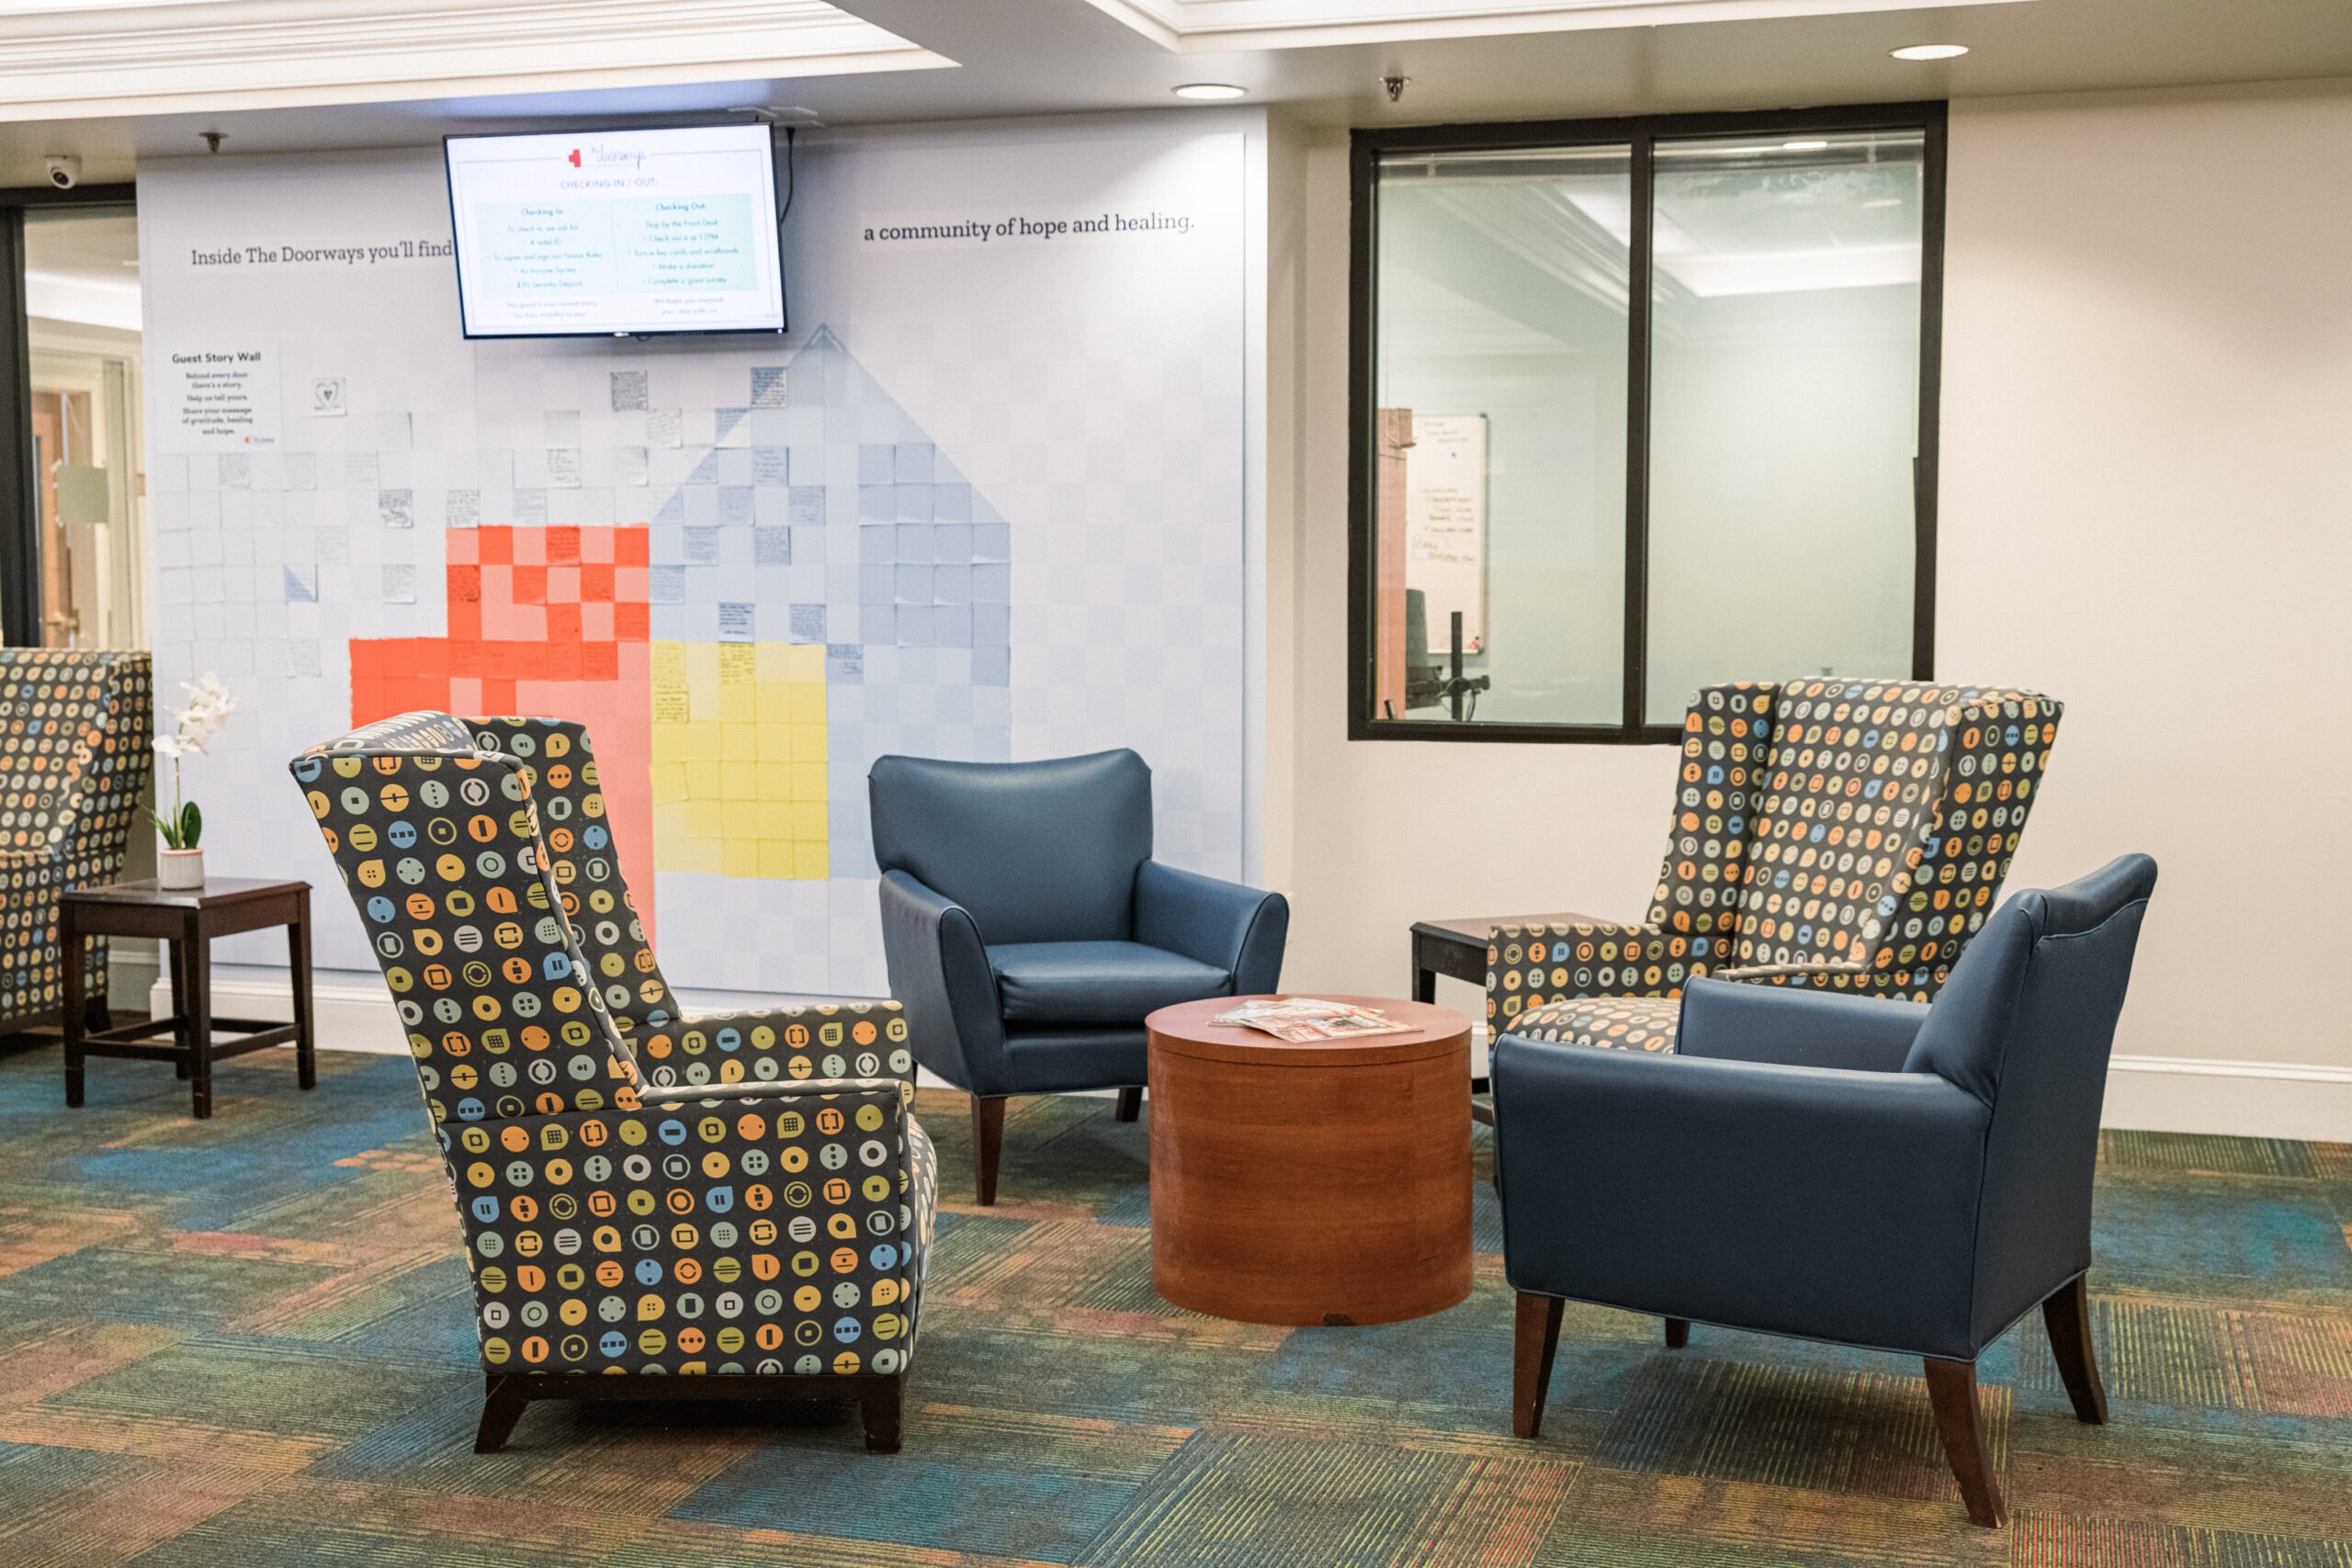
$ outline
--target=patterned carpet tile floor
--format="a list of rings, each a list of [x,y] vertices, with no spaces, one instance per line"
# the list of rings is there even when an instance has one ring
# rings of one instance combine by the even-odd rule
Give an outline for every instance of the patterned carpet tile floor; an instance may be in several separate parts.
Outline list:
[[[458,1225],[404,1060],[326,1053],[317,1092],[300,1094],[283,1052],[223,1066],[212,1121],[190,1121],[182,1087],[147,1065],[95,1063],[85,1109],[63,1109],[54,1047],[0,1056],[0,1562],[20,1568],[136,1563],[662,1564],[1197,1565],[1201,1568],[1952,1563],[2115,1568],[2352,1568],[2352,1146],[2111,1133],[2100,1164],[2094,1310],[2113,1421],[2093,1429],[2074,1421],[2036,1321],[2012,1331],[1984,1363],[1994,1457],[2015,1518],[1997,1532],[1968,1528],[1935,1441],[1917,1362],[1698,1327],[1687,1351],[1665,1352],[1654,1320],[1571,1305],[1541,1442],[1508,1436],[1511,1312],[1491,1190],[1479,1187],[1475,1292],[1453,1311],[1386,1327],[1286,1330],[1226,1323],[1170,1308],[1150,1289],[1146,1125],[1116,1123],[1107,1099],[1043,1098],[1013,1102],[998,1208],[973,1208],[963,1097],[926,1093],[919,1111],[940,1145],[945,1190],[901,1454],[868,1456],[846,1406],[534,1405],[503,1455],[469,1451],[481,1393]]]

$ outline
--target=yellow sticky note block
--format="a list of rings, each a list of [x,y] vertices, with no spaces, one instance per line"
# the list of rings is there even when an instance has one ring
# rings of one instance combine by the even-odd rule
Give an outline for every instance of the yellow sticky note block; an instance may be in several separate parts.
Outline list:
[[[653,767],[656,867],[737,876],[803,879],[827,876],[829,821],[824,650],[820,644],[661,642],[650,647],[654,682]]]

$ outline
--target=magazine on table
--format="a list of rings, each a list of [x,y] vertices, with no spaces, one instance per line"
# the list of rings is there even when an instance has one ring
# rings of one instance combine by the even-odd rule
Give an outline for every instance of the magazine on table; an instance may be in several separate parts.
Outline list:
[[[1410,1031],[1408,1027],[1376,1010],[1344,1003],[1305,998],[1280,998],[1244,1002],[1215,1018],[1215,1023],[1252,1028],[1290,1043],[1306,1043]]]

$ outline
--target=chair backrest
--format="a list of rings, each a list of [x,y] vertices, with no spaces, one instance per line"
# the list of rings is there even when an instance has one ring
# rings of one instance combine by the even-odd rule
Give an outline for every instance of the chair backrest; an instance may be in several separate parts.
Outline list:
[[[533,798],[531,773],[511,755],[481,750],[465,723],[444,713],[420,711],[370,725],[300,754],[290,764],[358,909],[398,1007],[428,1105],[438,1122],[501,1122],[535,1114],[634,1107],[640,1081],[633,1060],[616,1032],[562,909]]]
[[[2063,706],[2046,695],[2020,691],[1836,679],[1704,688],[1687,718],[1675,821],[1649,923],[1691,941],[1690,958],[1714,971],[1736,965],[1827,964],[1865,965],[1876,993],[1929,1000],[1969,940],[1989,916],[2044,772]]]
[[[901,870],[970,912],[985,944],[1092,940],[1126,940],[1132,935],[1134,889],[1137,870],[1152,854],[1151,770],[1133,750],[1120,750],[1082,756],[1019,763],[973,763],[887,755],[875,761],[868,779],[875,852],[881,871]]]
[[[142,651],[0,649],[0,850],[46,850],[63,858],[68,886],[104,883],[118,876],[153,765],[153,716],[150,656]]]
[[[2152,858],[2133,853],[2062,888],[2022,892],[2000,907],[1956,965],[1911,1046],[1904,1070],[1939,1074],[1992,1108],[1980,1201],[1974,1324],[1981,1342],[2089,1264],[2091,1199],[2101,1105],[2114,1031],[2126,993],[2141,924],[2158,874]]]
[[[580,722],[545,717],[492,716],[466,720],[480,748],[513,756],[528,773],[550,863],[565,912],[594,976],[608,1013],[625,1035],[670,1022],[677,1016],[677,1005],[654,953],[623,872],[589,734]]]

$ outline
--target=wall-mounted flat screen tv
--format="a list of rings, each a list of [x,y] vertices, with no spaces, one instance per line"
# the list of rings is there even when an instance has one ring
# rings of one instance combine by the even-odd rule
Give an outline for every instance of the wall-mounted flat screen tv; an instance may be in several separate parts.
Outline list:
[[[770,127],[753,124],[447,137],[445,143],[463,333],[469,338],[783,332],[786,325],[781,265],[775,152]]]

